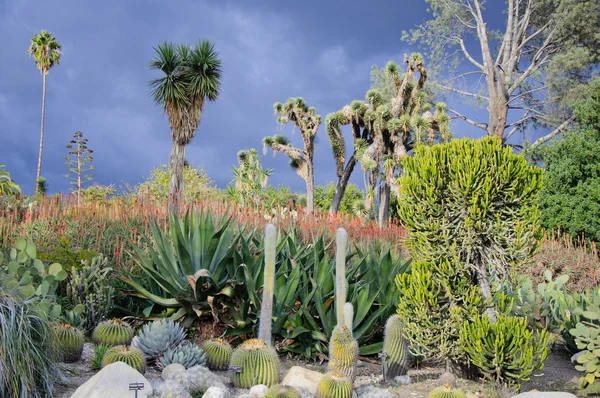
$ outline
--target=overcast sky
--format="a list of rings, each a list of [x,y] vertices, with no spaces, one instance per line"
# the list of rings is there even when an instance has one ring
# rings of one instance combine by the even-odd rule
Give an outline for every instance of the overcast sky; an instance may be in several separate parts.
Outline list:
[[[65,146],[77,130],[82,131],[94,153],[94,181],[103,184],[138,183],[155,167],[168,161],[171,144],[167,117],[151,100],[148,82],[159,74],[147,67],[154,54],[153,46],[165,41],[191,45],[202,39],[214,41],[222,59],[224,72],[222,90],[217,102],[206,104],[200,128],[187,150],[187,159],[192,165],[203,167],[217,184],[223,187],[231,181],[230,167],[237,163],[236,153],[242,148],[255,148],[262,154],[262,137],[279,132],[288,135],[296,145],[301,143],[299,133],[288,126],[279,131],[272,108],[274,102],[300,95],[324,117],[356,99],[362,99],[370,84],[369,75],[372,64],[384,65],[388,60],[402,61],[403,54],[418,50],[400,40],[401,32],[429,18],[424,0],[376,0],[372,4],[336,1],[277,2],[273,1],[109,0],[100,1],[80,0],[0,0],[0,160],[27,194],[31,193],[37,164],[41,104],[42,78],[33,61],[26,53],[31,37],[43,29],[49,30],[63,46],[60,65],[49,72],[47,84],[46,116],[42,174],[48,179],[50,192],[65,191],[69,188],[63,158],[66,154]],[[260,158],[265,166],[275,169],[270,181],[273,185],[286,184],[296,191],[304,191],[304,182],[290,169],[286,156],[270,152]],[[323,124],[317,136],[316,182],[320,184],[337,179],[330,147]],[[454,124],[454,136],[481,135],[466,124]],[[353,180],[363,187],[358,169]],[[456,102],[452,106],[459,109],[467,107]]]

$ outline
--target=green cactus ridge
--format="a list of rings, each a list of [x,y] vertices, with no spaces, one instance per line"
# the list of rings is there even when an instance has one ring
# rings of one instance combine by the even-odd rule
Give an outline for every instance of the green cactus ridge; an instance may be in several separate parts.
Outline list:
[[[196,345],[191,343],[188,341],[184,341],[183,343],[175,347],[168,348],[163,355],[159,358],[162,365],[166,367],[171,364],[181,364],[187,369],[191,367],[199,365],[204,366],[206,361],[206,355],[204,351]]]
[[[294,387],[288,386],[278,384],[271,387],[265,394],[264,398],[301,398],[300,394]]]
[[[347,377],[338,372],[332,372],[324,375],[317,387],[315,398],[352,398],[352,381]]]
[[[142,374],[145,373],[146,366],[146,362],[142,352],[138,349],[131,347],[121,345],[117,345],[107,350],[102,361],[102,368],[110,364],[117,362],[123,362],[135,369]]]
[[[358,345],[352,336],[352,332],[343,324],[335,327],[332,333],[329,350],[329,362],[327,370],[330,372],[336,371],[348,377],[352,380],[354,379],[356,366],[358,359]]]
[[[450,385],[446,385],[437,388],[430,392],[427,398],[466,398],[466,395],[462,391],[457,389],[453,389]]]
[[[222,339],[212,339],[204,342],[202,347],[206,354],[206,363],[209,369],[214,370],[227,370],[231,359],[233,350],[230,344],[226,341]]]
[[[114,318],[114,319],[100,323],[94,330],[92,336],[93,343],[102,344],[113,346],[118,345],[127,345],[131,343],[133,336],[133,330],[130,325],[118,318]]]
[[[262,384],[269,386],[276,385],[279,381],[280,363],[276,352],[274,348],[268,346],[263,340],[257,339],[249,339],[237,348],[232,354],[231,363],[232,366],[240,366],[242,369],[240,373],[232,373],[233,384],[238,388],[250,388],[255,385]]]
[[[60,323],[55,326],[54,330],[61,358],[65,362],[73,362],[79,360],[82,354],[84,343],[84,337],[83,332],[67,323]]]
[[[412,360],[409,350],[409,343],[403,335],[404,322],[399,315],[392,315],[386,323],[384,335],[384,343],[383,350],[386,354],[385,359],[385,372],[386,380],[390,380],[397,376],[406,375]]]

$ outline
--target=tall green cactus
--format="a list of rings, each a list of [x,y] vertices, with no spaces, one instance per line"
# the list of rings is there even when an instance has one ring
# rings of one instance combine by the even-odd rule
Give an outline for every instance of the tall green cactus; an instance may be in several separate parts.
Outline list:
[[[347,286],[345,272],[345,267],[347,240],[347,233],[344,228],[339,228],[336,233],[336,294],[335,299],[336,309],[337,325],[341,325],[345,324],[344,317],[344,307],[346,302]]]
[[[350,330],[351,334],[353,331],[354,309],[354,306],[350,303],[345,303],[344,308],[344,318],[346,327]]]
[[[409,341],[403,336],[404,322],[400,315],[395,314],[390,317],[386,323],[384,334],[384,343],[383,350],[385,354],[385,379],[390,380],[397,376],[406,375],[412,359],[409,349]]]
[[[272,224],[268,224],[265,229],[265,240],[264,244],[265,258],[264,281],[263,288],[263,298],[261,306],[258,338],[264,341],[267,345],[271,346],[271,329],[275,272],[276,237],[277,232],[275,226]]]

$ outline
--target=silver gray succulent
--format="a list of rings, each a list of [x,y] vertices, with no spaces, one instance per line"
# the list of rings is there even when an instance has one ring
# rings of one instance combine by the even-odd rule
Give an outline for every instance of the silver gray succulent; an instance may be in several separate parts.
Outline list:
[[[185,340],[186,333],[183,327],[178,323],[171,320],[161,319],[144,325],[138,333],[133,339],[131,345],[136,348],[140,349],[148,359],[156,359],[165,353],[169,348],[178,346],[181,342]]]
[[[206,355],[204,351],[196,345],[191,343],[188,341],[184,341],[183,343],[175,347],[171,347],[165,351],[165,353],[160,357],[160,361],[165,367],[171,364],[181,364],[187,369],[197,365],[201,365],[204,366],[206,361]]]

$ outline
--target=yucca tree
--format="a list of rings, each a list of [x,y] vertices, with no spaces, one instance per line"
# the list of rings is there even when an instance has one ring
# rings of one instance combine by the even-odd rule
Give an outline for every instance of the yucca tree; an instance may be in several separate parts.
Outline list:
[[[36,65],[40,71],[43,79],[42,98],[41,118],[40,137],[38,161],[34,190],[35,195],[38,191],[38,184],[37,182],[40,177],[42,160],[44,130],[46,87],[46,77],[50,69],[54,66],[59,64],[61,53],[61,45],[57,42],[55,37],[49,32],[42,30],[40,33],[35,35],[31,40],[31,44],[27,51],[34,59]]]
[[[11,179],[9,172],[5,169],[5,165],[0,164],[0,195],[12,195],[15,193],[21,193],[20,187]]]
[[[290,159],[290,166],[295,169],[298,175],[305,180],[307,191],[307,210],[312,213],[314,210],[314,162],[313,162],[315,147],[314,143],[317,132],[321,123],[321,115],[316,114],[315,107],[308,107],[306,103],[301,97],[297,98],[289,98],[285,104],[278,102],[274,104],[274,109],[277,120],[280,125],[290,122],[299,128],[303,140],[304,148],[302,149],[293,147],[285,136],[277,134],[263,139],[264,148],[271,147],[274,151],[286,154]]]
[[[205,40],[199,42],[193,47],[163,43],[154,48],[156,55],[150,63],[150,68],[159,70],[165,75],[151,81],[152,95],[155,102],[160,105],[167,114],[171,130],[172,147],[169,166],[170,173],[169,194],[171,198],[169,206],[171,211],[177,210],[181,201],[183,177],[183,171],[185,159],[185,148],[193,138],[202,118],[203,107],[206,100],[215,101],[220,94],[222,74],[222,63],[213,43]]]
[[[243,206],[254,206],[254,208],[259,208],[262,201],[262,194],[264,189],[268,183],[268,179],[272,174],[272,169],[265,169],[261,166],[258,153],[253,147],[249,149],[241,150],[237,153],[239,167],[233,167],[232,172],[234,176],[233,185],[229,187],[228,192],[237,202]]]

